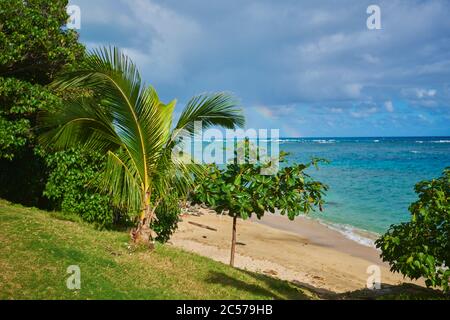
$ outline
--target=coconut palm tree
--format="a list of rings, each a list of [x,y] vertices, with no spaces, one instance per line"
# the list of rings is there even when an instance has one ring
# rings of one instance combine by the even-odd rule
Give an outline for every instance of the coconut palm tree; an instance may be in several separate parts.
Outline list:
[[[84,92],[53,111],[40,114],[39,126],[42,131],[40,138],[42,144],[55,150],[77,146],[106,153],[106,168],[103,174],[103,186],[110,195],[114,204],[139,213],[136,228],[131,232],[134,241],[147,243],[157,235],[149,228],[155,218],[155,210],[164,195],[170,192],[186,193],[193,181],[192,174],[200,171],[202,166],[178,160],[171,155],[179,133],[194,135],[194,122],[201,121],[203,127],[220,126],[227,128],[236,128],[244,125],[244,117],[235,100],[231,95],[224,93],[205,94],[195,97],[188,102],[175,125],[172,124],[176,100],[166,104],[161,102],[155,90],[144,85],[134,63],[117,48],[102,48],[90,52],[83,63],[76,70],[62,73],[52,85],[57,90],[68,92]]]

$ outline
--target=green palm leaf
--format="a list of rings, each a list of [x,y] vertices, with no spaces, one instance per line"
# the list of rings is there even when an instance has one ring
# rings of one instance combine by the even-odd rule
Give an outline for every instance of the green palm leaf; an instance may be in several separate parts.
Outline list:
[[[40,140],[43,145],[56,149],[64,149],[75,145],[104,152],[107,159],[106,168],[103,174],[103,184],[105,191],[110,192],[113,203],[133,211],[142,210],[140,223],[145,224],[145,219],[152,212],[159,198],[171,191],[181,194],[186,193],[192,184],[193,173],[201,174],[203,168],[197,164],[178,161],[172,154],[174,132],[182,131],[194,134],[194,121],[202,121],[204,128],[216,125],[228,128],[233,128],[244,125],[244,118],[233,96],[223,93],[201,95],[193,98],[187,105],[173,131],[171,130],[176,100],[166,104],[161,102],[154,88],[144,86],[138,71],[133,62],[116,48],[104,48],[90,52],[85,60],[77,70],[63,73],[51,86],[56,90],[81,90],[90,94],[73,99],[52,112],[44,112],[39,116]]]

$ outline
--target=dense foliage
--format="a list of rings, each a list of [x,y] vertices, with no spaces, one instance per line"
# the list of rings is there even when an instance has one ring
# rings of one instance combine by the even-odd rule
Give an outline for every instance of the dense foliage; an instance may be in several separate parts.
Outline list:
[[[163,197],[162,196],[162,200],[157,207],[155,211],[156,217],[158,219],[152,222],[151,227],[157,234],[156,241],[163,243],[167,242],[176,230],[178,226],[179,218],[181,213],[180,202],[180,197],[175,193],[170,193]]]
[[[382,259],[390,263],[392,271],[399,272],[412,279],[425,278],[427,286],[440,287],[445,291],[449,290],[450,271],[449,267],[450,263],[450,168],[446,168],[441,178],[420,182],[415,186],[415,190],[419,197],[418,201],[414,202],[409,209],[412,216],[410,222],[394,225],[375,243],[382,251]]]
[[[204,179],[200,178],[196,180],[197,184],[192,195],[193,203],[202,203],[214,208],[218,213],[226,212],[229,216],[247,219],[254,213],[258,218],[262,218],[265,212],[275,213],[277,209],[281,215],[287,215],[291,221],[300,214],[310,212],[317,205],[321,210],[323,202],[322,196],[328,187],[318,181],[314,180],[304,171],[312,166],[316,166],[320,160],[316,159],[307,164],[296,164],[282,167],[273,175],[262,175],[261,170],[268,165],[260,164],[254,164],[247,162],[240,164],[235,161],[221,170],[215,165],[209,165],[209,171],[208,178]],[[281,164],[285,163],[286,155],[282,153],[279,160]]]
[[[112,206],[109,196],[101,192],[99,181],[101,177],[101,173],[105,166],[105,160],[103,156],[95,152],[82,152],[78,150],[72,149],[71,150],[59,152],[46,157],[47,164],[51,172],[43,194],[51,200],[55,209],[68,213],[73,213],[80,216],[84,221],[96,224],[100,227],[108,227],[118,220],[120,211]]]
[[[292,220],[302,213],[308,213],[317,206],[322,210],[323,201],[322,196],[327,189],[327,186],[318,181],[314,180],[304,171],[312,166],[316,166],[320,160],[314,158],[309,164],[295,164],[288,166],[283,166],[272,175],[262,175],[261,172],[266,168],[272,165],[272,163],[251,163],[249,155],[254,149],[247,140],[243,146],[236,147],[235,158],[233,162],[227,165],[225,169],[220,169],[215,165],[208,165],[209,173],[207,178],[197,177],[197,185],[192,195],[192,203],[202,203],[212,208],[219,214],[225,213],[233,217],[233,230],[230,265],[234,264],[234,251],[236,239],[236,218],[248,219],[253,213],[260,219],[268,212],[275,213],[276,211]],[[286,153],[281,153],[278,160],[281,166],[286,160]],[[238,161],[238,153],[244,154],[242,163]]]
[[[1,185],[0,196],[29,205],[45,206],[41,195],[45,184],[46,174],[45,162],[42,157],[42,152],[36,149],[37,144],[35,128],[37,113],[42,110],[50,110],[62,101],[46,87],[64,66],[72,65],[82,58],[85,48],[77,42],[78,35],[75,31],[63,29],[68,17],[66,12],[67,0],[57,0],[53,1],[41,0],[24,1],[20,0],[1,1],[0,8],[0,181]]]
[[[54,153],[46,156],[46,162],[50,172],[43,194],[52,201],[52,207],[57,210],[79,216],[82,220],[91,223],[100,228],[110,228],[114,225],[129,225],[133,214],[126,208],[119,208],[113,205],[111,198],[101,187],[101,176],[105,169],[106,161],[105,156],[97,152],[89,152],[72,148],[68,150]],[[177,227],[180,211],[178,194],[172,193],[163,197],[156,210],[157,220],[153,222],[152,227],[158,233],[157,242],[167,242]]]
[[[28,82],[14,78],[0,78],[0,158],[11,160],[16,156],[23,155],[24,148],[28,145],[34,145],[32,126],[35,125],[35,117],[37,111],[50,108],[61,102],[59,98],[54,95],[46,88],[38,84],[32,84]]]
[[[244,118],[234,97],[225,93],[206,94],[195,97],[188,102],[176,124],[172,125],[176,99],[166,104],[162,102],[153,87],[145,85],[136,66],[129,57],[116,48],[109,47],[91,51],[76,70],[68,70],[60,74],[52,86],[60,91],[71,90],[79,90],[91,92],[91,96],[74,96],[54,111],[41,113],[39,124],[42,131],[40,141],[46,148],[63,150],[73,147],[79,147],[100,152],[106,159],[106,165],[101,175],[102,188],[108,191],[115,206],[126,208],[131,212],[138,212],[136,226],[131,234],[134,241],[150,245],[157,235],[150,227],[156,216],[155,211],[162,197],[174,192],[178,194],[186,193],[193,181],[192,173],[201,168],[194,163],[186,163],[172,157],[172,151],[175,147],[174,138],[181,131],[183,135],[194,136],[194,122],[202,121],[204,128],[216,125],[228,128],[235,128],[244,124]]]
[[[64,28],[68,18],[66,11],[68,0],[30,0],[26,1],[20,0],[9,0],[1,2],[0,11],[0,76],[5,77],[11,77],[32,83],[44,85],[50,83],[58,72],[65,66],[78,60],[84,54],[84,47],[78,43],[78,35],[75,31]]]

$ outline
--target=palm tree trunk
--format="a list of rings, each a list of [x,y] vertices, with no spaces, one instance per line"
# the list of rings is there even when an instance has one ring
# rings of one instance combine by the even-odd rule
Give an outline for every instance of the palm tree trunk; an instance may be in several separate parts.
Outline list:
[[[132,238],[135,243],[139,244],[143,244],[153,249],[153,241],[157,235],[150,227],[150,226],[153,221],[155,217],[154,213],[156,208],[151,206],[150,199],[151,196],[149,192],[146,192],[144,199],[144,203],[145,205],[143,210],[141,213],[138,224],[136,228],[132,230]]]
[[[236,232],[237,216],[235,216],[234,215],[233,220],[232,236],[231,249],[230,266],[234,266],[235,249],[236,245]]]

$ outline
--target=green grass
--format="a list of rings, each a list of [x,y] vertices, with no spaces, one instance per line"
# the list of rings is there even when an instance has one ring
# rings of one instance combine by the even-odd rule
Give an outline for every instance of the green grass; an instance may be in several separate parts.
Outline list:
[[[87,224],[80,221],[78,217],[46,212],[16,205],[0,200],[0,299],[448,299],[449,295],[443,295],[439,292],[408,284],[393,286],[380,292],[374,292],[366,289],[340,294],[315,290],[260,274],[236,269],[201,256],[183,251],[167,245],[157,245],[156,250],[131,249],[128,233],[116,231],[100,231]],[[81,270],[81,290],[72,291],[67,288],[66,283],[69,276],[66,269],[71,265],[78,265]]]
[[[96,230],[90,226],[81,222],[63,220],[59,215],[19,206],[0,200],[0,299],[308,299],[317,297],[311,291],[264,275],[235,269],[209,259],[165,245],[158,245],[155,250],[130,250],[129,245],[129,235],[124,232]],[[71,265],[78,265],[81,270],[81,290],[73,291],[67,288],[66,281],[69,276],[66,269]]]

